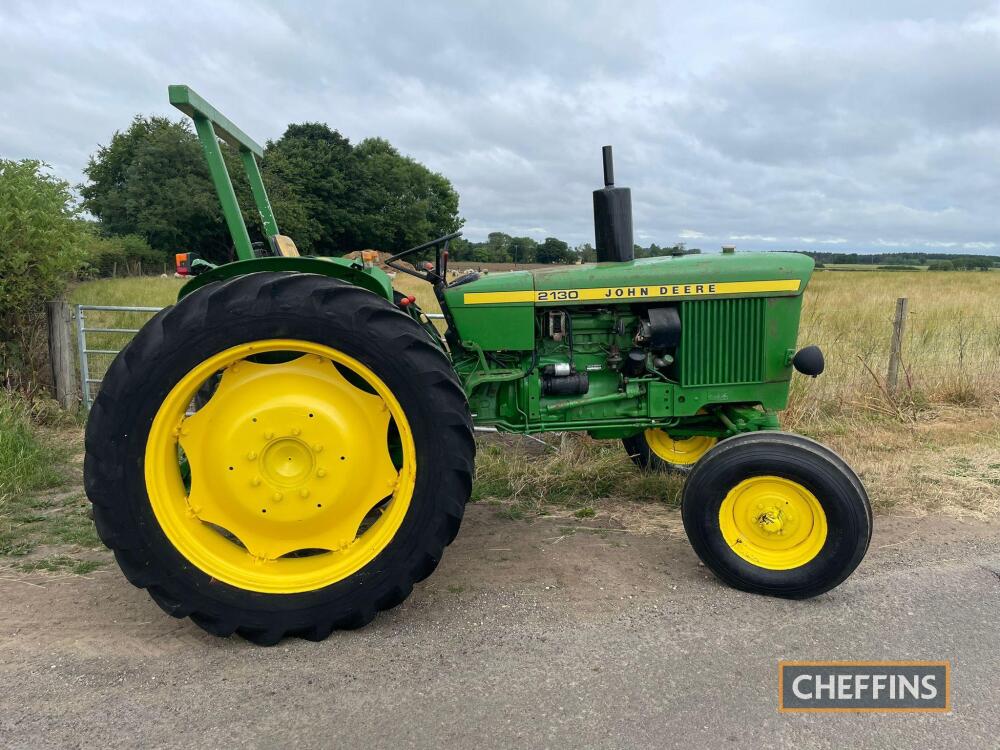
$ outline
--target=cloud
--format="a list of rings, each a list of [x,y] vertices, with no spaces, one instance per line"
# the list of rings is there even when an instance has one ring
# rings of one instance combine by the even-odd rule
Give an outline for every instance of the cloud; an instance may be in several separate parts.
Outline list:
[[[592,242],[590,191],[600,186],[600,146],[615,144],[616,182],[633,188],[636,236],[663,245],[692,240],[737,239],[743,249],[787,248],[805,244],[855,250],[990,251],[998,240],[996,197],[1000,192],[1000,17],[996,3],[879,2],[686,4],[528,3],[331,4],[319,2],[114,3],[97,1],[77,5],[67,2],[6,2],[0,8],[5,44],[0,51],[0,156],[41,158],[76,183],[89,155],[138,112],[176,115],[166,104],[166,84],[187,82],[259,140],[279,137],[289,122],[324,120],[354,140],[377,134],[451,179],[459,192],[468,235],[478,239],[493,231]]]

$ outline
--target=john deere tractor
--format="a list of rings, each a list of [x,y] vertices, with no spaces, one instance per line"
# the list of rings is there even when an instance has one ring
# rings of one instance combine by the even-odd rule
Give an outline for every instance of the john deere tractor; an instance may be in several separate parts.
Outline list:
[[[322,640],[334,629],[356,628],[401,602],[433,571],[457,533],[472,486],[475,454],[474,425],[510,433],[584,432],[597,439],[621,441],[640,471],[686,471],[682,519],[695,553],[723,581],[745,591],[791,598],[813,597],[840,584],[859,564],[869,544],[872,521],[866,492],[855,473],[831,450],[809,439],[780,431],[777,413],[786,406],[793,369],[814,377],[824,368],[817,348],[796,349],[800,304],[814,265],[805,255],[752,253],[634,259],[630,190],[615,186],[609,146],[604,151],[604,187],[593,192],[597,263],[485,275],[471,273],[448,280],[449,235],[390,257],[385,265],[425,281],[444,312],[442,335],[413,298],[394,291],[389,275],[376,264],[340,257],[299,257],[292,240],[280,234],[257,165],[262,148],[186,86],[170,86],[170,102],[193,118],[239,259],[219,266],[195,260],[177,303],[156,315],[114,360],[91,411],[86,436],[86,486],[98,531],[128,578],[170,615],[189,618],[214,635],[239,634],[259,644],[273,644],[288,634]],[[252,244],[220,151],[220,139],[239,151],[267,242]]]

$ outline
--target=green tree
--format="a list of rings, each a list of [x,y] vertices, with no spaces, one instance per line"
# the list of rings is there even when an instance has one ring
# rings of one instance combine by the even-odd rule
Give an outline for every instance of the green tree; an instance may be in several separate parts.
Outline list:
[[[353,193],[349,177],[355,170],[354,150],[348,139],[321,123],[290,124],[281,138],[267,143],[261,168],[280,230],[294,239],[301,252],[322,255],[336,255],[357,248],[359,223],[356,215],[360,197]]]
[[[530,237],[514,237],[511,241],[510,249],[512,257],[512,261],[516,263],[533,263],[537,262],[537,257],[538,243]]]
[[[458,215],[458,196],[448,180],[408,157],[402,156],[386,139],[368,138],[352,148],[348,139],[321,122],[290,125],[280,140],[267,143],[262,168],[280,226],[294,239],[302,251],[323,255],[337,255],[363,248],[399,251],[456,230],[463,224]]]
[[[462,222],[458,215],[458,196],[447,179],[402,155],[384,139],[368,139],[353,147],[345,137],[321,123],[291,124],[280,139],[268,143],[260,165],[280,230],[293,237],[302,253],[333,255],[367,247],[397,251],[459,229]],[[209,260],[224,261],[233,258],[232,244],[199,141],[185,122],[175,123],[165,118],[137,116],[126,132],[116,132],[107,146],[100,146],[85,170],[89,182],[81,188],[85,208],[100,220],[103,232],[112,235],[137,234],[165,255],[184,250],[196,251]],[[238,155],[226,145],[222,148],[251,239],[263,239],[261,226]]]
[[[988,271],[994,266],[993,262],[990,258],[981,256],[965,256],[960,262],[956,262],[956,267],[960,267],[964,270],[973,270]]]
[[[104,232],[111,235],[137,234],[165,256],[182,251],[197,251],[208,259],[225,260],[232,257],[231,242],[199,142],[186,123],[172,122],[166,118],[137,116],[126,132],[116,132],[107,146],[99,146],[84,170],[89,182],[80,189],[84,208],[99,219]],[[231,171],[235,183],[241,187],[235,163]]]
[[[511,251],[512,243],[512,237],[502,232],[492,232],[487,237],[485,248],[487,258],[487,262],[504,263],[508,263],[512,261],[512,255]]]
[[[358,218],[356,227],[357,235],[342,251],[368,247],[397,252],[455,231],[464,223],[458,216],[458,195],[445,177],[431,171],[413,159],[402,155],[385,139],[369,137],[353,149],[358,168],[348,173],[348,181],[359,201],[356,207]]]
[[[586,263],[591,262],[596,262],[597,258],[596,249],[589,243],[584,243],[576,248],[576,252],[580,257],[581,261]]]
[[[44,164],[34,160],[14,161],[0,160],[0,327],[0,366],[13,385],[24,385],[33,375],[43,371],[44,351],[38,352],[39,333],[44,336],[44,302],[60,294],[83,259],[79,244],[83,229],[67,183],[46,173]]]
[[[556,238],[550,237],[544,240],[538,247],[537,252],[537,261],[540,263],[570,263],[575,262],[575,255],[570,251],[567,243]]]

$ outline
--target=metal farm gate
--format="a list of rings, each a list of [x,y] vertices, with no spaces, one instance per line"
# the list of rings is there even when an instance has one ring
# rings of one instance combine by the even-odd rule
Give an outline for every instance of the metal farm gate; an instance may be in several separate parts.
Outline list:
[[[157,307],[136,307],[77,304],[74,309],[77,337],[82,398],[85,409],[89,410],[105,374],[114,358],[149,319],[163,308]]]

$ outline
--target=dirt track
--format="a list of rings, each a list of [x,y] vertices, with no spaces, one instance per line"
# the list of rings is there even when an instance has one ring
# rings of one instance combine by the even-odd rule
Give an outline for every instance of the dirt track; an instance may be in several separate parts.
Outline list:
[[[1000,528],[930,519],[878,517],[870,556],[844,587],[810,602],[789,602],[749,596],[722,587],[699,565],[682,534],[637,535],[619,531],[567,530],[566,521],[517,522],[498,519],[488,507],[471,506],[461,534],[439,569],[407,602],[360,631],[336,634],[321,645],[292,640],[269,650],[207,636],[187,621],[171,620],[109,565],[86,578],[31,576],[0,579],[0,670],[5,688],[0,721],[0,745],[7,747],[276,747],[472,747],[772,746],[811,747],[875,746],[994,747],[1000,698]],[[950,715],[782,715],[777,712],[777,661],[787,659],[951,659],[954,712]]]

